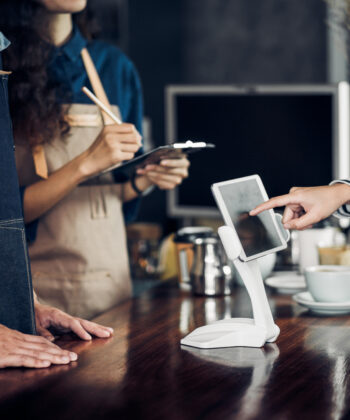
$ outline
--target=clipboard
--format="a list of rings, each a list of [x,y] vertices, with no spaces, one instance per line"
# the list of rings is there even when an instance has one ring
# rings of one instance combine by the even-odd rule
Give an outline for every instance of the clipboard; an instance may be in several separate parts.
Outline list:
[[[188,140],[185,142],[178,142],[168,145],[160,146],[133,159],[124,163],[108,169],[103,172],[105,173],[112,170],[116,173],[122,173],[130,178],[137,169],[143,168],[150,164],[158,164],[161,160],[168,159],[177,159],[183,157],[184,153],[186,155],[205,150],[215,149],[215,144],[203,142],[195,142]]]

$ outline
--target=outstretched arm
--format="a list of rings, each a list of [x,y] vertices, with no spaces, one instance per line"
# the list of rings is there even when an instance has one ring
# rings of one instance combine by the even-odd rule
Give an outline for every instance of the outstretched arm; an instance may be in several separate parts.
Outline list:
[[[286,229],[293,229],[302,230],[310,227],[314,224],[326,218],[332,214],[340,207],[350,201],[350,185],[338,183],[328,186],[297,188],[295,187],[291,189],[289,194],[284,195],[273,198],[261,204],[251,211],[249,215],[254,216],[266,210],[285,206],[282,222]]]

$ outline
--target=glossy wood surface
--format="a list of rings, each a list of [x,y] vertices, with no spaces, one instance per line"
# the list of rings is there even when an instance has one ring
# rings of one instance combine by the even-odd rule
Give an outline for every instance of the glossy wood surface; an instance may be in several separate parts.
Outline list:
[[[211,298],[193,297],[188,293],[179,290],[175,284],[165,284],[108,312],[97,319],[101,323],[115,327],[114,338],[84,343],[66,335],[58,341],[65,348],[73,349],[79,353],[79,360],[71,365],[40,370],[7,369],[0,372],[0,419],[130,419],[336,419],[348,417],[350,402],[349,382],[350,374],[350,316],[317,317],[300,307],[287,296],[269,295],[276,322],[281,329],[281,335],[275,344],[270,344],[261,349],[240,348],[205,350],[180,347],[180,339],[195,328],[224,317],[237,316],[250,316],[250,305],[245,291],[239,287],[231,297]]]

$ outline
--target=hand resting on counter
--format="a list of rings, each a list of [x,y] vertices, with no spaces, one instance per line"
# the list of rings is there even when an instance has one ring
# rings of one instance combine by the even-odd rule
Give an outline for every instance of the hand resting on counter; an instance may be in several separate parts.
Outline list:
[[[48,328],[53,328],[60,333],[66,333],[73,332],[80,338],[83,340],[92,340],[92,335],[101,338],[109,338],[113,333],[113,328],[105,327],[90,321],[68,315],[68,314],[56,308],[36,303],[35,306],[37,333],[50,341],[54,341],[54,337]]]
[[[73,332],[80,338],[84,340],[91,340],[93,336],[101,338],[108,338],[114,333],[112,328],[102,326],[93,322],[73,317],[55,308],[41,304],[36,301],[35,306],[36,323],[38,336],[24,334],[0,325],[0,368],[15,367],[44,368],[54,364],[58,365],[65,364],[76,361],[78,357],[76,353],[62,349],[53,343],[54,337],[48,328],[52,328],[62,333]]]

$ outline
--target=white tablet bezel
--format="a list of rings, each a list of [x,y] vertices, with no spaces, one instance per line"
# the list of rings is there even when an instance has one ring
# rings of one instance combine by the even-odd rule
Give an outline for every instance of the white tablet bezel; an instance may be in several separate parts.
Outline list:
[[[240,183],[253,180],[257,182],[259,188],[262,194],[264,201],[268,201],[268,197],[266,191],[259,175],[253,175],[245,177],[239,178],[212,184],[211,189],[218,207],[226,224],[236,230],[229,213],[219,188],[225,185]],[[284,249],[287,247],[287,243],[283,237],[280,229],[277,223],[275,214],[273,210],[267,210],[270,214],[277,233],[281,241],[282,245],[260,253],[247,257],[244,250],[242,245],[242,250],[240,255],[240,259],[245,262],[253,260],[258,258]]]

